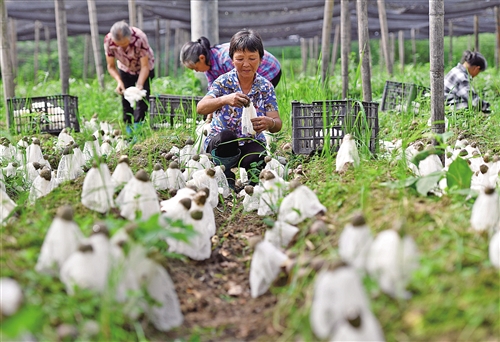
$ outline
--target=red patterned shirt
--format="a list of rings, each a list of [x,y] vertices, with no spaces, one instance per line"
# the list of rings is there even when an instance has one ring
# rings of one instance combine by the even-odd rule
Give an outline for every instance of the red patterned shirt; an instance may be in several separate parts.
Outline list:
[[[148,56],[149,60],[149,70],[154,69],[154,56],[153,51],[148,42],[146,34],[138,28],[134,27],[130,27],[131,31],[130,44],[124,49],[114,43],[111,37],[111,33],[107,34],[104,39],[104,47],[106,56],[113,57],[118,61],[118,68],[121,70],[130,74],[137,75],[140,73],[141,66],[140,59],[145,56]]]

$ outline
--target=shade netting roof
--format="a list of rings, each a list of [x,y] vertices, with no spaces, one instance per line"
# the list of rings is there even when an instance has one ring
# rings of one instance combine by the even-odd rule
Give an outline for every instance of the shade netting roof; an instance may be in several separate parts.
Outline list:
[[[285,46],[298,44],[301,38],[321,37],[325,1],[319,0],[218,0],[219,22],[219,42],[228,41],[235,32],[242,28],[253,28],[260,33],[267,46]],[[494,7],[500,5],[500,0],[445,0],[445,35],[448,35],[448,21],[453,22],[453,36],[465,35],[474,33],[474,14],[479,16],[479,33],[495,32],[496,26]],[[48,28],[52,39],[56,37],[54,0],[6,0],[6,4],[8,17],[16,19],[17,40],[34,40],[35,32],[35,21],[39,21]],[[385,0],[389,32],[404,31],[406,37],[410,38],[410,29],[416,29],[416,39],[426,39],[429,35],[429,0]],[[141,7],[143,18],[143,30],[149,35],[154,34],[157,19],[171,20],[170,29],[182,28],[190,31],[190,0],[136,0],[136,6]],[[128,20],[128,0],[95,0],[100,34],[106,34],[115,21]],[[68,35],[72,36],[90,33],[90,29],[87,0],[65,0]],[[370,36],[375,38],[380,36],[380,24],[377,4],[377,0],[368,0],[369,30]],[[353,40],[357,37],[356,1],[350,0],[352,35]],[[340,22],[340,0],[334,2],[333,27]]]

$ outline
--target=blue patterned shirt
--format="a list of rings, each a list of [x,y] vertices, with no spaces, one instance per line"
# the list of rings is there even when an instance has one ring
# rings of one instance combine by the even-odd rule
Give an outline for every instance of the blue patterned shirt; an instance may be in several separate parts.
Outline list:
[[[211,123],[211,133],[206,137],[204,149],[206,149],[210,140],[223,130],[228,129],[234,131],[238,138],[244,138],[255,139],[265,143],[265,137],[262,132],[254,136],[248,134],[243,136],[241,128],[241,120],[243,108],[224,105],[213,113],[213,117]],[[266,112],[278,111],[277,99],[273,85],[266,79],[258,74],[256,74],[250,92],[247,94],[250,98],[255,108],[257,116],[266,116]],[[234,69],[215,80],[210,87],[207,96],[211,96],[215,98],[230,94],[237,92],[242,92],[239,82],[236,69]],[[238,145],[243,145],[247,140],[240,140]]]
[[[460,109],[467,108],[469,104],[469,100],[471,100],[471,106],[478,107],[484,112],[490,112],[490,104],[480,98],[471,86],[471,78],[467,70],[460,62],[459,64],[448,72],[444,79],[444,88],[446,103],[449,105],[455,105],[456,109]]]
[[[224,43],[226,44],[217,45],[211,48],[209,60],[210,68],[205,74],[207,78],[209,86],[220,76],[233,69],[234,67],[232,60],[229,55],[229,43]],[[257,73],[270,81],[274,79],[277,76],[281,69],[279,61],[273,55],[266,51],[264,51],[264,55],[258,68]]]

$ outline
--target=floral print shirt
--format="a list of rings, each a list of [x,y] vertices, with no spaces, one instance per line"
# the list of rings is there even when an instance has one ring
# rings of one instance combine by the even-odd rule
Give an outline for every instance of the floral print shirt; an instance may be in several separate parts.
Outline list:
[[[244,135],[241,130],[242,108],[225,105],[213,113],[213,117],[211,123],[211,131],[205,141],[205,150],[208,145],[209,141],[223,130],[228,129],[233,131],[237,134],[238,138],[248,138],[248,140],[239,140],[240,146],[254,139],[265,142],[265,138],[264,133],[260,133],[255,136],[248,134]],[[258,74],[256,74],[250,92],[247,94],[250,98],[255,108],[257,116],[266,116],[266,112],[278,111],[277,99],[273,85],[266,79]],[[242,92],[239,82],[236,69],[234,69],[219,77],[212,83],[206,96],[219,97],[237,92]]]
[[[130,27],[131,31],[130,43],[125,49],[115,44],[111,37],[111,33],[107,34],[104,39],[104,48],[106,56],[113,57],[118,61],[117,63],[118,69],[133,75],[137,75],[140,73],[141,67],[140,59],[145,56],[148,56],[149,70],[154,70],[154,56],[153,51],[148,42],[146,34],[138,28],[134,27]]]

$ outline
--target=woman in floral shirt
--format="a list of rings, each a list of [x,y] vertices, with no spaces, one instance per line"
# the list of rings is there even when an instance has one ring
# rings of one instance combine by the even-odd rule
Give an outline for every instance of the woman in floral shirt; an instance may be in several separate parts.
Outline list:
[[[197,105],[197,112],[203,115],[214,114],[211,123],[211,131],[205,142],[206,151],[212,155],[217,164],[223,164],[226,168],[226,176],[230,185],[234,186],[235,176],[230,167],[244,167],[249,173],[251,183],[256,183],[258,174],[264,166],[265,148],[265,140],[264,131],[275,133],[281,130],[282,122],[279,116],[275,91],[271,82],[258,74],[257,70],[264,55],[264,49],[260,35],[252,30],[245,29],[238,32],[231,38],[229,52],[234,64],[234,69],[219,77],[212,83],[207,94]],[[250,104],[254,106],[257,116],[251,120],[256,135],[242,133],[242,115],[243,107]]]
[[[154,56],[146,35],[143,31],[135,27],[130,27],[123,20],[114,24],[111,28],[110,32],[104,37],[104,46],[107,64],[107,69],[110,74],[117,82],[117,86],[115,90],[118,94],[122,95],[123,119],[127,126],[127,133],[132,133],[131,123],[135,123],[136,126],[144,121],[146,112],[149,104],[150,86],[150,81],[154,76]],[[125,89],[135,85],[138,89],[143,89],[147,91],[145,99],[138,102],[134,110],[128,101],[124,98],[123,93]],[[119,66],[117,71],[116,64]]]

